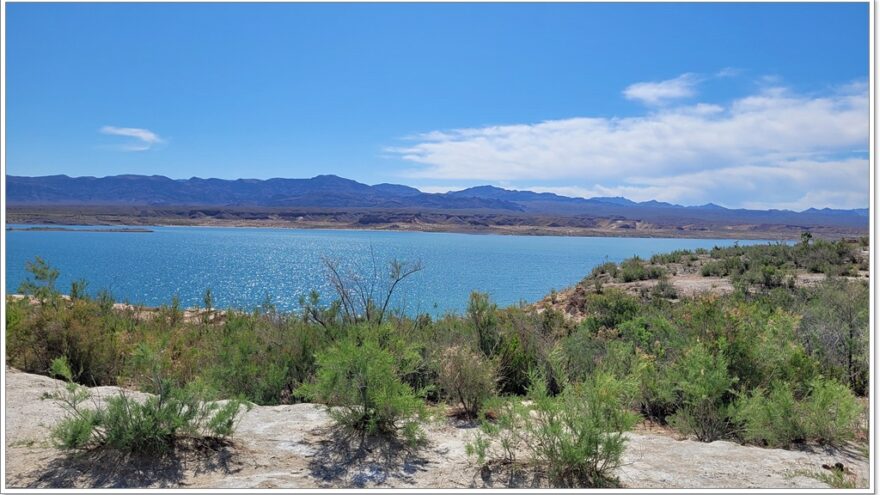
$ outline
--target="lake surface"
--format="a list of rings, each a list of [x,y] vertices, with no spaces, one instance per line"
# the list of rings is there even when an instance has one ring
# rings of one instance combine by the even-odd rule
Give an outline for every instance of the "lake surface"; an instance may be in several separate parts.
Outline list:
[[[448,311],[461,312],[466,308],[469,293],[474,290],[488,292],[500,306],[539,300],[553,289],[561,289],[579,281],[603,261],[620,261],[634,255],[645,257],[678,249],[734,245],[735,240],[517,236],[406,232],[191,227],[150,227],[154,233],[130,233],[59,231],[6,231],[6,291],[13,294],[26,277],[25,262],[40,256],[61,271],[57,287],[66,294],[73,279],[87,279],[90,294],[108,288],[117,300],[153,306],[168,304],[175,293],[185,307],[199,305],[206,287],[212,289],[216,307],[254,308],[270,297],[279,310],[299,309],[299,297],[315,289],[328,299],[332,294],[322,259],[337,260],[344,271],[372,274],[374,265],[383,275],[390,260],[420,261],[425,268],[402,283],[394,304],[410,314],[426,312],[436,316]],[[763,241],[738,241],[744,245]]]

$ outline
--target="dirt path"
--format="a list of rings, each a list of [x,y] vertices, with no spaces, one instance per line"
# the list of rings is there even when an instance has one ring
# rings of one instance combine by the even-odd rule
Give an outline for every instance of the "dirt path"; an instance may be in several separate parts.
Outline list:
[[[427,424],[428,446],[410,454],[395,445],[369,445],[369,451],[348,449],[333,433],[331,422],[323,408],[312,404],[255,407],[243,417],[232,445],[209,450],[189,450],[164,460],[133,458],[98,457],[92,454],[67,456],[51,446],[48,430],[64,413],[48,395],[59,389],[59,381],[6,368],[6,486],[39,488],[92,487],[285,488],[335,487],[462,488],[532,486],[532,480],[482,472],[468,462],[464,447],[474,433],[473,428],[458,426],[446,418]],[[868,460],[854,452],[832,451],[795,451],[749,447],[727,442],[703,443],[681,439],[653,430],[641,429],[631,435],[623,466],[617,473],[625,487],[645,488],[821,488],[827,486],[808,474],[822,471],[821,465],[840,461],[864,480],[868,479]],[[91,389],[96,402],[120,390],[112,386]]]

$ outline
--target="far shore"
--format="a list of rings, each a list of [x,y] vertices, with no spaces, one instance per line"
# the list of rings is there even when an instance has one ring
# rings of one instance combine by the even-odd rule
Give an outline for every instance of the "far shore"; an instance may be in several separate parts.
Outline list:
[[[66,226],[99,227],[111,227],[115,225],[132,225],[136,223],[132,218],[116,222],[104,220],[90,222],[74,221],[67,223],[57,223],[58,219],[8,218],[6,223],[42,225],[38,227],[7,227],[6,231],[48,231],[144,233],[155,232],[149,227],[257,228],[353,231],[416,232],[431,233],[449,233],[487,235],[587,237],[667,238],[716,239],[787,241],[800,239],[801,233],[808,230],[816,237],[830,239],[868,235],[860,232],[848,232],[830,228],[804,228],[780,225],[780,230],[772,230],[765,226],[761,230],[748,226],[732,226],[721,229],[647,228],[601,228],[561,227],[529,225],[504,226],[500,225],[464,226],[458,224],[390,223],[363,225],[340,222],[320,222],[298,221],[222,219],[190,220],[150,218],[151,222],[142,224],[144,227],[116,228],[71,229]]]
[[[413,208],[309,207],[295,208],[228,206],[220,207],[197,206],[13,205],[6,208],[6,223],[21,228],[32,225],[45,229],[63,229],[67,226],[87,226],[107,228],[132,229],[172,226],[191,227],[230,227],[367,231],[416,232],[540,236],[719,239],[784,241],[797,240],[808,230],[814,238],[835,239],[845,237],[854,238],[868,235],[868,229],[859,226],[780,224],[739,221],[711,221],[692,218],[626,218],[619,216],[568,215],[488,210],[438,210]]]
[[[77,229],[58,226],[44,227],[46,226],[24,227],[11,227],[7,226],[6,231],[27,231],[50,232],[92,232],[127,233],[151,233],[155,231],[148,228],[85,228]]]

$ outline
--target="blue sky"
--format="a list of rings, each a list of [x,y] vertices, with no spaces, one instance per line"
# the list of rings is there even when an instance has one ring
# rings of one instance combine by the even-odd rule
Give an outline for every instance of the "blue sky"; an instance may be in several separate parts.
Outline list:
[[[621,195],[635,199],[759,208],[868,207],[868,4],[79,4],[11,4],[7,5],[7,173],[18,175],[110,175],[128,173],[230,178],[308,177],[328,172],[368,183],[396,182],[435,192],[482,184],[586,196]]]

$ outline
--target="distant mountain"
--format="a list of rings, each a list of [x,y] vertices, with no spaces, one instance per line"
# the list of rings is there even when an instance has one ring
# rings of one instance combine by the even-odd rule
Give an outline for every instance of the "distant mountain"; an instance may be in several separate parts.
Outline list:
[[[444,209],[480,209],[522,211],[522,207],[516,204],[489,198],[465,197],[458,198],[441,194],[427,194],[410,187],[390,184],[371,186],[333,175],[322,175],[307,179],[285,179],[277,178],[265,180],[247,179],[230,180],[193,178],[182,180],[175,180],[162,176],[121,175],[100,178],[57,175],[42,177],[7,176],[7,201],[11,204],[35,205],[40,204],[97,205],[161,205],[341,207],[419,208]]]
[[[637,220],[665,226],[708,225],[767,225],[851,227],[868,230],[868,209],[842,210],[812,208],[804,211],[728,209],[712,203],[696,206],[684,206],[656,201],[636,202],[620,197],[573,198],[550,193],[510,190],[492,186],[481,186],[440,194],[429,194],[408,186],[384,183],[372,186],[333,175],[321,175],[308,179],[243,179],[233,180],[192,178],[176,180],[162,176],[122,175],[99,178],[57,175],[40,177],[6,176],[7,202],[11,205],[25,205],[226,206],[416,209],[445,210],[485,210],[540,215]]]
[[[652,200],[641,202],[636,202],[620,197],[571,198],[550,193],[538,193],[527,191],[512,191],[490,186],[479,186],[446,194],[457,197],[488,198],[505,200],[522,206],[527,212],[546,214],[588,215],[598,217],[618,217],[622,219],[648,221],[656,224],[671,225],[693,224],[760,225],[833,226],[863,228],[867,230],[868,209],[847,210],[825,209],[811,209],[800,212],[785,210],[760,210],[730,209],[711,203],[698,206],[685,206]]]

